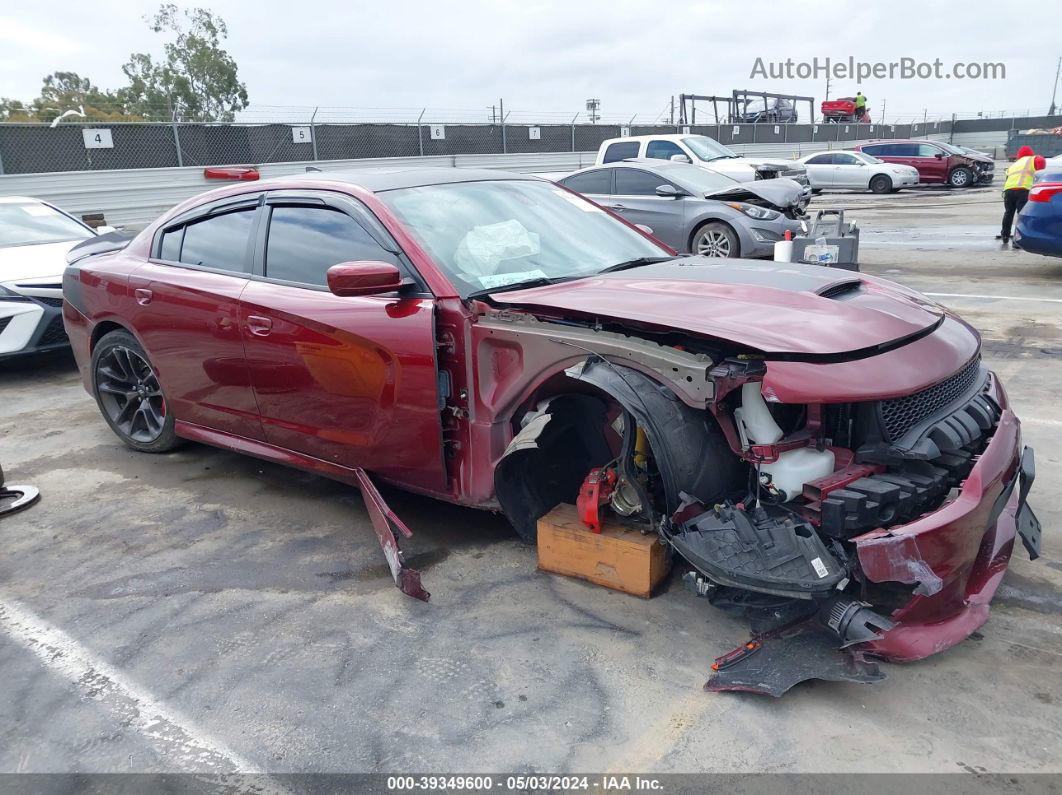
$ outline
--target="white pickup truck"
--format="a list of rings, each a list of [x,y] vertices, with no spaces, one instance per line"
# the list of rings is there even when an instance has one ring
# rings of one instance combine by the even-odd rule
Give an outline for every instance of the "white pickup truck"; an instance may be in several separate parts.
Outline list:
[[[810,196],[810,190],[806,169],[802,163],[792,160],[763,157],[745,157],[738,155],[711,138],[703,135],[664,134],[626,137],[605,140],[600,147],[594,164],[598,165],[636,158],[648,158],[686,162],[720,173],[742,182],[781,177],[792,179],[799,183]]]

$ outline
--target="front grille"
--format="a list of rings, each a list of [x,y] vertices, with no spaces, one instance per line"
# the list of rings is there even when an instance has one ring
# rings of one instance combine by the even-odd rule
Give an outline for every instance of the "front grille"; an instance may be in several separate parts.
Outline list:
[[[35,300],[51,307],[61,308],[63,304],[63,299],[60,297],[51,297],[31,296]]]
[[[46,346],[68,342],[68,338],[65,329],[62,316],[58,315],[52,319],[39,339],[37,344],[40,346]]]
[[[894,442],[898,441],[909,431],[924,420],[930,418],[955,401],[969,389],[980,372],[980,357],[975,357],[962,369],[952,376],[934,385],[914,394],[899,398],[879,401],[879,417],[887,439]]]
[[[0,317],[0,334],[4,331],[10,322],[11,320],[11,316],[7,316],[5,317]]]

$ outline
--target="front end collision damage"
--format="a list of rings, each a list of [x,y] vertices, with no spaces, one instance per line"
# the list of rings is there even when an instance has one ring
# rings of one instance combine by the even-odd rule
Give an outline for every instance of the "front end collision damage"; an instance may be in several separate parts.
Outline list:
[[[772,398],[770,355],[708,357],[678,348],[670,355],[697,357],[696,372],[708,375],[703,384],[660,364],[656,343],[631,334],[617,352],[615,333],[509,316],[497,326],[529,325],[550,346],[574,345],[584,355],[563,369],[568,381],[593,388],[594,395],[556,396],[538,403],[495,468],[496,496],[528,542],[537,519],[559,501],[575,502],[582,476],[615,460],[617,449],[586,427],[602,428],[618,410],[620,432],[631,422],[646,433],[653,451],[659,511],[650,525],[693,570],[684,579],[697,592],[723,607],[738,605],[753,621],[754,635],[746,645],[718,660],[708,690],[749,690],[778,696],[797,682],[813,678],[870,682],[884,677],[871,660],[912,661],[959,643],[987,619],[989,602],[1005,571],[1018,529],[1032,557],[1038,553],[1039,526],[1025,502],[1033,475],[1031,450],[1021,448],[1018,424],[999,385],[987,374],[904,437],[901,444],[831,448],[822,406],[810,406],[779,440],[766,444],[744,438],[738,396],[750,381]],[[831,477],[808,483],[799,499],[773,487],[763,465],[795,450],[827,450],[837,457]],[[514,500],[513,491],[532,488],[539,465],[557,455],[548,436],[551,424],[556,438],[566,438],[579,454],[561,456],[568,472],[549,481],[555,490],[534,500]],[[790,385],[800,362],[786,360],[783,380]],[[869,524],[865,530],[841,509],[845,504]],[[826,502],[836,521],[824,522]],[[853,361],[839,366],[852,373]]]

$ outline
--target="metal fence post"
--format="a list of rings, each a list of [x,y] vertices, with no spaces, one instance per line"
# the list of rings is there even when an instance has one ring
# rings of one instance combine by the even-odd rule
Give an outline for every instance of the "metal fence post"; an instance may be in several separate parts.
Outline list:
[[[507,154],[507,146],[506,131],[505,118],[504,103],[503,99],[499,99],[499,111],[501,127],[501,134],[503,154]]]
[[[418,116],[417,125],[418,141],[419,153],[422,158],[424,156],[423,133],[421,121],[426,110],[426,108],[422,108],[420,115]]]
[[[576,121],[578,117],[579,113],[576,113],[572,120],[571,125],[571,151],[574,152],[576,151]]]
[[[310,119],[311,137],[312,151],[313,159],[316,163],[319,160],[317,142],[316,137],[315,118],[320,107],[316,107]]]
[[[183,167],[183,160],[177,122],[176,124],[175,118],[171,123],[171,124],[175,147],[177,163],[178,167]]]

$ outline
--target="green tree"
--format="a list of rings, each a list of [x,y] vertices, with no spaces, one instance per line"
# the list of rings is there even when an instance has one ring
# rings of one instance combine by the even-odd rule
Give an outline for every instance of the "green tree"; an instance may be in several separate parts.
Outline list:
[[[40,96],[26,104],[19,100],[6,99],[0,100],[0,120],[14,121],[50,122],[67,110],[83,111],[85,120],[120,120],[127,119],[119,97],[115,93],[101,89],[75,72],[57,71],[43,78]]]
[[[235,112],[248,107],[247,87],[238,80],[237,66],[233,58],[221,45],[227,37],[227,26],[223,20],[206,9],[198,8],[181,11],[175,4],[162,4],[153,18],[144,18],[155,33],[171,34],[173,38],[164,45],[164,55],[158,62],[146,53],[134,53],[122,68],[130,84],[118,93],[127,112],[149,119],[159,120],[170,119],[176,112],[182,119],[201,121],[233,121]]]

